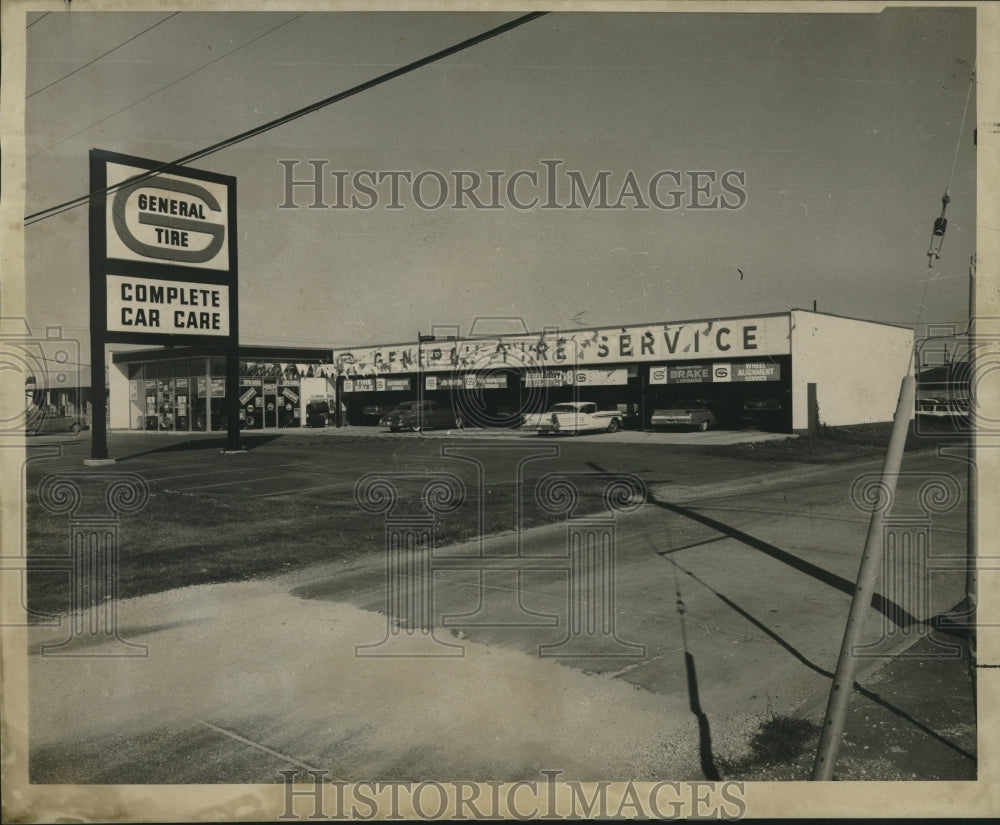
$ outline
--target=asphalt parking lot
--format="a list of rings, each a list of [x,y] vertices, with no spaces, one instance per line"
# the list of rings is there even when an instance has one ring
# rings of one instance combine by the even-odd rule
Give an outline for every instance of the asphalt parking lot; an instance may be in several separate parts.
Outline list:
[[[512,483],[520,468],[529,482],[548,472],[635,474],[649,493],[640,509],[587,525],[614,536],[613,605],[603,616],[615,630],[584,633],[587,648],[560,648],[573,621],[594,621],[595,590],[581,596],[568,583],[568,530],[583,529],[571,516],[527,531],[509,530],[451,546],[440,560],[420,556],[435,569],[408,596],[429,606],[430,641],[462,654],[440,658],[368,656],[412,615],[389,595],[386,532],[374,532],[360,554],[261,580],[199,585],[119,601],[120,635],[149,649],[143,659],[53,659],[38,654],[66,628],[32,630],[31,742],[38,782],[273,782],[289,764],[327,769],[343,779],[422,779],[447,775],[480,780],[533,778],[543,769],[559,768],[572,778],[717,779],[768,713],[793,714],[822,704],[838,651],[868,519],[849,499],[852,482],[881,463],[781,468],[703,454],[636,433],[558,438],[438,433],[427,435],[334,431],[248,435],[246,454],[222,455],[223,438],[113,433],[108,446],[118,463],[93,472],[136,471],[156,492],[175,491],[219,501],[308,499],[319,506],[349,503],[359,477],[374,470],[424,473],[445,470],[484,486]],[[85,436],[33,438],[39,457],[28,465],[29,485],[55,469],[81,468],[90,440]],[[939,570],[920,604],[898,604],[918,623],[947,610],[962,598],[963,573]],[[928,476],[952,470],[951,463],[927,452],[907,456],[897,500],[901,512],[919,513],[918,487]],[[965,512],[956,507],[933,517],[933,553],[954,556],[964,553]],[[889,624],[885,604],[868,618],[867,641],[896,652],[917,638]],[[497,569],[485,574],[474,566],[486,557]],[[661,434],[691,441],[711,433]],[[903,578],[926,574],[904,566]]]
[[[753,431],[655,432],[628,431],[552,437],[516,430],[485,431],[477,430],[391,433],[377,428],[347,427],[241,433],[245,454],[219,455],[227,443],[222,433],[185,434],[130,432],[112,432],[109,437],[109,455],[117,461],[104,471],[125,470],[142,474],[150,483],[177,491],[222,493],[257,498],[302,495],[320,499],[349,493],[363,473],[386,467],[386,456],[397,470],[435,470],[455,462],[441,462],[442,447],[476,443],[513,446],[508,463],[501,448],[493,452],[494,483],[510,479],[515,463],[532,450],[558,454],[559,468],[586,471],[595,460],[609,471],[637,473],[646,481],[654,483],[709,480],[725,461],[701,455],[672,453],[668,468],[643,456],[646,447],[668,445],[691,446],[784,439],[790,436]],[[31,437],[26,443],[37,452],[52,451],[59,454],[35,467],[72,467],[89,456],[90,438],[85,431],[77,435],[55,434]]]

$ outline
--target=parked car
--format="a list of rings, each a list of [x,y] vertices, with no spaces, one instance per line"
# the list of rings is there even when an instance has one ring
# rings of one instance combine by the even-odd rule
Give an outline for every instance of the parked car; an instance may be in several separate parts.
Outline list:
[[[61,414],[57,411],[43,409],[35,407],[27,411],[25,421],[25,435],[32,435],[59,432],[68,432],[76,434],[88,426],[80,416],[74,415]]]
[[[651,418],[651,424],[653,428],[662,427],[691,427],[701,431],[705,431],[717,425],[717,418],[707,402],[699,399],[682,399],[668,409],[654,409]]]
[[[783,409],[782,398],[778,396],[752,396],[744,399],[740,421],[741,425],[762,428],[779,427]]]
[[[523,429],[533,429],[539,434],[571,434],[575,435],[588,431],[598,431],[617,432],[621,427],[623,415],[619,410],[600,410],[595,402],[563,402],[550,407],[546,412],[524,416]]]
[[[435,401],[408,401],[400,404],[380,420],[379,426],[386,427],[393,432],[404,430],[422,431],[427,429],[444,428],[457,428],[461,426],[460,418],[452,409],[443,407]]]
[[[373,404],[363,406],[361,411],[362,415],[365,419],[375,418],[377,423],[381,423],[381,419],[396,408],[390,405]],[[366,424],[371,421],[365,421]]]
[[[936,418],[965,418],[969,416],[969,404],[968,399],[960,398],[931,398],[919,398],[916,403],[916,414]]]

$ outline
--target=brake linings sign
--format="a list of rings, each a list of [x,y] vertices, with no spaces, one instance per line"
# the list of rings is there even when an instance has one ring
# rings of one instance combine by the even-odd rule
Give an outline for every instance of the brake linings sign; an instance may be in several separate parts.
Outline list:
[[[650,367],[648,382],[652,385],[698,383],[760,382],[781,380],[780,364],[772,362],[747,362],[735,364],[723,363]]]

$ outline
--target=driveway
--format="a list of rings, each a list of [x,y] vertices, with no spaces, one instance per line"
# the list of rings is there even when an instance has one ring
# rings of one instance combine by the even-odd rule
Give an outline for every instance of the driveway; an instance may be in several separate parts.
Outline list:
[[[754,479],[719,479],[682,489],[654,485],[647,504],[614,520],[564,523],[507,535],[411,555],[409,601],[390,601],[385,535],[372,535],[370,552],[350,562],[321,565],[265,581],[190,587],[119,602],[119,638],[148,648],[139,658],[103,658],[121,644],[96,640],[78,651],[96,656],[72,659],[40,656],[40,645],[65,639],[66,629],[34,628],[29,635],[32,781],[96,783],[276,782],[280,768],[313,767],[341,779],[538,779],[540,770],[562,770],[565,779],[694,779],[723,777],[726,764],[746,751],[749,738],[766,715],[817,707],[829,687],[867,527],[867,516],[849,502],[852,479],[879,466],[873,463],[810,469]],[[882,653],[913,643],[924,620],[951,607],[963,596],[964,572],[916,569],[911,560],[898,570],[904,581],[931,583],[912,604],[891,591],[868,618],[866,640]],[[576,590],[566,542],[587,532],[613,537],[613,564],[591,555],[585,570],[610,572],[586,580],[598,589]],[[907,457],[897,501],[899,511],[918,512],[917,486],[928,473],[951,469],[949,462],[926,454]],[[933,554],[964,554],[964,510],[956,509],[932,517]],[[384,642],[403,638],[426,645],[398,659]],[[408,620],[426,608],[433,633],[406,633]],[[887,619],[906,617],[907,633]]]

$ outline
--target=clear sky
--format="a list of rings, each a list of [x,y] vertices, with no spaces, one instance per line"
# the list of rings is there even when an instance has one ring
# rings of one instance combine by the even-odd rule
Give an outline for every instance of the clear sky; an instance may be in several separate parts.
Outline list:
[[[975,9],[921,7],[864,14],[553,13],[443,61],[196,162],[195,166],[238,178],[241,336],[245,343],[327,346],[406,341],[440,323],[467,327],[476,316],[520,316],[528,328],[612,325],[780,311],[795,306],[889,322],[966,322],[969,260],[975,249],[975,92],[962,123],[975,61]],[[88,150],[93,147],[165,161],[183,156],[516,17],[518,13],[93,13],[74,10],[28,17],[26,90],[27,214],[88,191]],[[79,207],[25,229],[29,315],[34,324],[59,324],[80,335],[88,323],[87,212]],[[422,209],[404,182],[399,209],[390,209],[388,182],[379,185],[376,208],[310,209],[311,193],[296,189],[297,209],[282,209],[285,173],[279,160],[298,160],[297,177],[309,175],[308,160],[326,160],[326,202],[335,201],[333,170],[346,172],[347,198],[357,171],[438,172],[450,183],[450,199],[441,209]],[[501,209],[452,209],[455,171],[475,171],[484,181],[479,200],[489,202],[488,171],[505,183],[520,169],[539,175],[539,187],[522,175],[515,196],[548,198],[543,161],[557,161],[557,202],[570,203],[569,171],[590,186],[603,170],[612,204],[631,173],[645,197],[622,199],[623,209],[518,209],[501,193]],[[679,172],[686,193],[671,210],[648,204],[648,183],[661,171]],[[949,225],[941,260],[928,271],[926,252],[945,188],[950,184]],[[716,173],[705,200],[740,207],[692,209],[691,171]],[[432,173],[418,196],[433,202],[438,190]],[[726,171],[739,183],[729,194],[719,184]],[[661,203],[675,183],[661,176]]]

